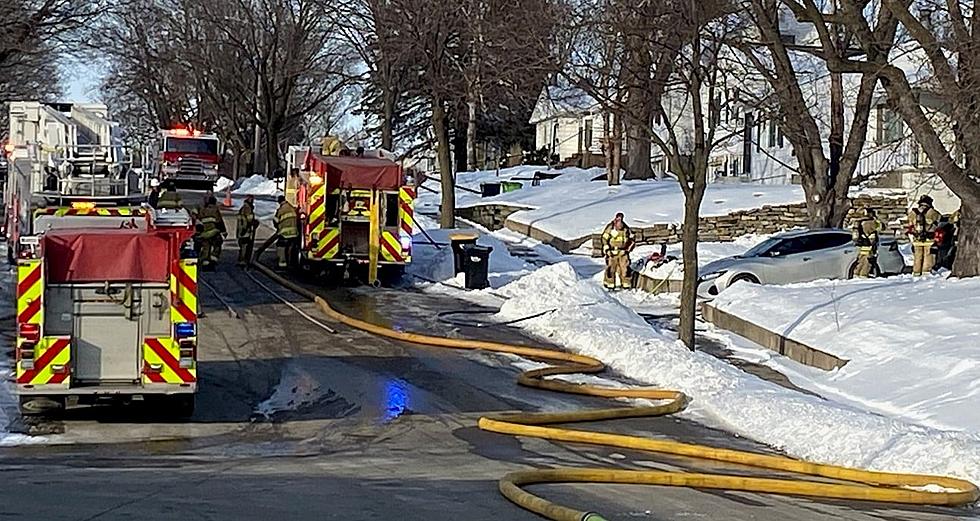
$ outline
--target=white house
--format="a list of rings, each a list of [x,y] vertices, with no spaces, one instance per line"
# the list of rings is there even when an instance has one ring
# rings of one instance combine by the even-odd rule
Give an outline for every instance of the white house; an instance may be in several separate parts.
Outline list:
[[[565,161],[579,155],[602,154],[602,141],[605,127],[601,109],[599,103],[580,89],[565,87],[549,86],[543,90],[532,112],[530,123],[535,126],[535,148],[547,150],[558,157],[559,161]]]

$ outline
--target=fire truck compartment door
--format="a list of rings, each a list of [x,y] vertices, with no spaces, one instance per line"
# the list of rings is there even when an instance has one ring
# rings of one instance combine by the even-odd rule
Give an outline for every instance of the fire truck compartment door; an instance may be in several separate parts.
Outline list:
[[[139,287],[118,283],[103,287],[89,287],[77,288],[75,294],[75,329],[73,361],[74,365],[73,377],[80,382],[132,382],[139,379],[141,352],[140,320],[142,313],[142,302]]]

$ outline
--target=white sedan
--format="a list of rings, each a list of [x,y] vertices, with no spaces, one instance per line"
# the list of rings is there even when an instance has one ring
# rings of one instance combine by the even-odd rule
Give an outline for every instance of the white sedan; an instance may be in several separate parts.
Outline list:
[[[853,278],[856,269],[857,251],[849,231],[837,229],[815,229],[789,232],[773,236],[740,255],[717,260],[706,265],[699,270],[698,288],[697,293],[700,298],[710,299],[729,286],[740,281],[761,284],[784,284],[824,279]],[[879,244],[876,263],[872,267],[872,276],[882,276],[902,273],[905,267],[904,260],[894,238],[882,238]]]

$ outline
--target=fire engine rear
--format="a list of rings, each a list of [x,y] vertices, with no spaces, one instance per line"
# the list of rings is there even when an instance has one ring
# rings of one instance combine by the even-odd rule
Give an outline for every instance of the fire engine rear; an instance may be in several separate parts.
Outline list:
[[[185,210],[149,210],[145,227],[116,229],[94,228],[61,229],[45,232],[18,263],[16,366],[16,387],[22,413],[33,414],[49,410],[110,401],[147,401],[167,412],[186,416],[192,413],[197,382],[197,284],[196,261],[188,244],[194,232],[190,216]]]

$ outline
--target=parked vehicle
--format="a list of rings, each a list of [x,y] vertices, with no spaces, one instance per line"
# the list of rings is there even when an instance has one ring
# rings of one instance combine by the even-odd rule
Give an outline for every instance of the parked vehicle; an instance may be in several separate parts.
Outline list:
[[[210,189],[219,177],[218,173],[221,160],[221,143],[215,134],[187,128],[162,129],[158,135],[155,154],[150,157],[152,174],[162,183],[169,182],[181,187],[205,190]]]
[[[773,236],[740,255],[717,260],[706,265],[700,270],[697,294],[702,298],[710,299],[734,283],[741,281],[760,284],[783,284],[825,279],[853,278],[856,269],[857,251],[849,231],[838,229],[816,229],[789,232]],[[894,238],[882,238],[879,244],[877,257],[872,267],[872,276],[900,274],[906,265]]]

